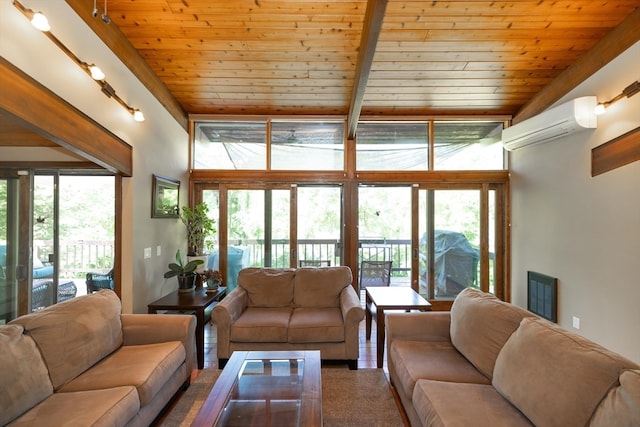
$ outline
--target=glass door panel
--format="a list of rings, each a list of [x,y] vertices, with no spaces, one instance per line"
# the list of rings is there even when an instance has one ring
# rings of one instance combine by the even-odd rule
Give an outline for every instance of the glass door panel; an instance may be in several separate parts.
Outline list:
[[[0,179],[0,324],[5,324],[17,317],[18,309],[18,282],[16,276],[16,268],[18,264],[18,213],[19,183],[18,179],[8,178],[7,179]]]
[[[228,214],[227,225],[227,293],[237,287],[237,277],[240,270],[248,266],[262,267],[266,266],[265,261],[264,235],[265,229],[265,190],[256,190],[232,189],[227,192],[227,210]]]
[[[480,190],[420,190],[420,222],[419,259],[420,293],[430,299],[454,299],[456,295],[466,287],[480,288],[480,278],[479,274],[480,260]],[[432,209],[434,213],[431,221],[428,214]]]
[[[37,311],[56,303],[58,294],[58,278],[54,271],[56,243],[54,239],[55,231],[55,224],[58,220],[56,207],[57,197],[55,190],[58,177],[51,175],[34,175],[33,206],[33,223],[32,290],[32,310]]]
[[[298,265],[303,266],[341,265],[342,251],[342,197],[342,188],[337,186],[326,187],[322,186],[299,186],[297,192],[297,246],[298,250],[297,255]]]
[[[90,272],[105,276],[114,268],[115,258],[115,178],[111,176],[95,176],[61,175],[59,179],[59,204],[57,246],[56,256],[51,260],[57,265],[58,303],[86,293],[86,274]]]
[[[291,241],[290,218],[290,211],[291,189],[274,189],[265,191],[265,197],[267,201],[266,208],[264,216],[266,220],[265,235],[264,239],[267,250],[265,256],[265,265],[270,267],[285,268],[290,266]]]
[[[411,186],[361,186],[358,190],[358,243],[359,251],[358,255],[359,273],[363,266],[362,262],[373,261],[391,261],[390,286],[411,286]],[[378,262],[371,265],[380,265]],[[366,267],[364,271],[370,271]]]

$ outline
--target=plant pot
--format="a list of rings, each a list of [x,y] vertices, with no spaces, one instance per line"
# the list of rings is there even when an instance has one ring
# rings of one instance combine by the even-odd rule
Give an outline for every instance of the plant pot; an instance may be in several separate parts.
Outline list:
[[[189,292],[193,291],[195,283],[197,276],[196,274],[187,274],[183,275],[178,275],[177,278],[178,282],[179,292]]]

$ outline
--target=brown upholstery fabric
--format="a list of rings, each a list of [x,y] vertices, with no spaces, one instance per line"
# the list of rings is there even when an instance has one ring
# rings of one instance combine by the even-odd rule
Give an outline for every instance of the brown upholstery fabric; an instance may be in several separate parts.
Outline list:
[[[53,387],[49,378],[47,370],[41,355],[34,342],[31,338],[23,334],[23,327],[19,325],[0,326],[0,382],[2,390],[0,392],[0,426],[3,426],[49,396],[53,393]]]
[[[345,339],[345,330],[342,313],[340,308],[295,308],[289,322],[288,335],[288,342],[293,343],[332,342],[343,342]]]
[[[393,360],[395,372],[399,381],[394,385],[402,388],[406,396],[412,396],[417,379],[426,378],[442,381],[469,383],[490,384],[490,380],[477,371],[449,342],[439,341],[413,341],[397,340],[391,344],[388,358]]]
[[[624,368],[635,364],[580,336],[569,332],[550,322],[535,318],[525,318],[504,346],[496,361],[493,382],[494,387],[536,425],[554,427],[586,426],[597,406],[608,390],[617,384],[619,376]]]
[[[482,292],[472,288],[466,288],[455,298],[451,311],[451,340],[454,346],[481,372],[488,377],[492,378],[496,358],[505,343],[524,317],[533,317],[533,314],[513,305],[503,302],[491,294]]]
[[[335,267],[301,268],[296,271],[293,302],[295,307],[339,307],[341,290],[352,283],[352,276],[350,268],[345,266],[337,266]]]
[[[59,392],[70,392],[111,388],[120,386],[131,385],[136,387],[142,408],[148,404],[164,385],[169,378],[185,360],[185,351],[183,345],[177,341],[172,342],[132,346],[123,346],[107,358],[66,385],[60,388]]]
[[[136,415],[139,409],[139,402],[135,387],[128,386],[104,390],[97,390],[69,393],[56,393],[32,409],[9,426],[13,427],[54,426],[80,426],[103,427],[123,426]]]
[[[417,382],[413,396],[412,403],[423,425],[432,427],[445,426],[502,427],[517,427],[524,426],[529,427],[533,425],[522,414],[507,401],[490,385],[482,384],[456,383],[426,380],[422,379]]]
[[[291,308],[268,308],[248,307],[238,319],[231,326],[230,339],[234,342],[287,342],[288,338],[288,326],[292,310]]]
[[[26,333],[35,340],[45,360],[54,389],[56,389],[85,371],[98,361],[114,351],[123,343],[120,317],[121,303],[116,294],[110,291],[102,291],[90,295],[80,296],[47,308],[47,309],[20,317],[10,323],[24,326]]]
[[[241,270],[238,276],[238,285],[246,290],[248,294],[248,307],[288,307],[292,306],[295,269],[255,268],[246,268]]]
[[[620,385],[611,390],[603,401],[599,406],[590,424],[591,427],[608,427],[612,426],[621,427],[636,427],[640,426],[640,370],[627,370],[622,373],[620,377]]]

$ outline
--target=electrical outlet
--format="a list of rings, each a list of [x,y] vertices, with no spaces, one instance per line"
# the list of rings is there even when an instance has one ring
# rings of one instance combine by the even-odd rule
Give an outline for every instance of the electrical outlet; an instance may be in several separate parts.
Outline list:
[[[573,328],[579,330],[580,328],[580,318],[573,316],[573,320],[572,325],[573,323]]]
[[[159,244],[156,249],[156,256],[160,257],[161,255],[161,247]]]
[[[148,248],[144,248],[144,258],[146,259],[151,258],[151,249],[150,247]]]

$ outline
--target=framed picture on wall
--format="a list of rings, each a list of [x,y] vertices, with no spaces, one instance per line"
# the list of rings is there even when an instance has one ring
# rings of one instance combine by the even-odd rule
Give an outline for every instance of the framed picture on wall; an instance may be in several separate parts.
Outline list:
[[[179,218],[179,199],[180,181],[153,174],[152,183],[152,193],[151,216],[153,218]]]

